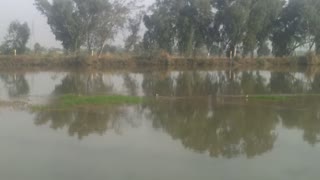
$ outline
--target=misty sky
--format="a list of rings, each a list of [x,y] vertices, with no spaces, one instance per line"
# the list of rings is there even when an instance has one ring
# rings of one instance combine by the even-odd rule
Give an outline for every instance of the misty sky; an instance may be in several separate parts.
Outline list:
[[[27,22],[32,32],[28,46],[32,47],[35,42],[39,42],[42,45],[46,47],[60,47],[60,42],[57,42],[49,27],[46,22],[46,19],[38,11],[33,4],[34,4],[34,0],[0,0],[1,4],[0,13],[0,42],[2,43],[10,22],[14,20],[18,20],[22,22]],[[154,0],[143,0],[146,5],[150,5]]]

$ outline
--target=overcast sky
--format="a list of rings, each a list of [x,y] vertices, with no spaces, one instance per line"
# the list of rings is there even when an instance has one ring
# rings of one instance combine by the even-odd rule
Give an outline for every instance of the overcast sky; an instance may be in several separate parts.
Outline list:
[[[34,6],[34,0],[0,0],[1,5],[0,12],[0,42],[2,43],[4,37],[7,31],[8,26],[12,20],[18,20],[22,22],[27,22],[29,25],[32,32],[29,44],[31,48],[35,42],[39,42],[42,45],[48,47],[60,47],[60,42],[57,42],[48,25],[47,25],[45,17],[42,16]],[[150,5],[154,0],[143,0],[146,5]]]

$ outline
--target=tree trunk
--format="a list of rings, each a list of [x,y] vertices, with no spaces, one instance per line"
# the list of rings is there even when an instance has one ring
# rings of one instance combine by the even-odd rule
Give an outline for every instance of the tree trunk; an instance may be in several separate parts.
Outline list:
[[[101,56],[103,52],[104,46],[105,48],[105,43],[103,43],[100,48],[99,51],[98,58],[101,58]]]

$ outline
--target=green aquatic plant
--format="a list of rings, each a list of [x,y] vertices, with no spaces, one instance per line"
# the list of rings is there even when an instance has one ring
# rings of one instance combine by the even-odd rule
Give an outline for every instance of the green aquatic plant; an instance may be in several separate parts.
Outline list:
[[[46,105],[36,105],[31,107],[32,110],[43,110],[54,109],[61,110],[78,107],[83,106],[94,106],[115,105],[123,105],[127,104],[128,105],[137,104],[141,103],[144,99],[143,97],[133,96],[128,96],[114,95],[106,96],[102,95],[96,96],[90,96],[70,95],[65,95],[55,99],[52,104]]]

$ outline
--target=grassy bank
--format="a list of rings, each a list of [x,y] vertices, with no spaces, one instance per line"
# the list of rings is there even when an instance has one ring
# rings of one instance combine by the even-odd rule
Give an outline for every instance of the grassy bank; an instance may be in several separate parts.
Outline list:
[[[280,58],[274,57],[248,58],[239,58],[237,57],[232,59],[221,57],[204,57],[190,58],[175,56],[171,56],[166,54],[162,54],[150,56],[138,56],[121,54],[113,55],[105,55],[101,57],[82,56],[52,55],[33,55],[9,56],[0,56],[0,68],[4,69],[9,68],[19,68],[34,67],[45,68],[62,67],[66,68],[73,67],[87,67],[100,69],[103,68],[114,68],[137,67],[218,67],[242,66],[265,67],[310,66],[316,66],[320,65],[320,57],[310,53],[304,56],[284,57]]]

